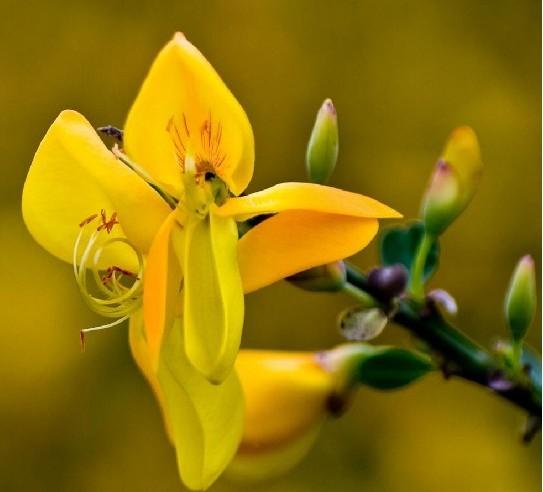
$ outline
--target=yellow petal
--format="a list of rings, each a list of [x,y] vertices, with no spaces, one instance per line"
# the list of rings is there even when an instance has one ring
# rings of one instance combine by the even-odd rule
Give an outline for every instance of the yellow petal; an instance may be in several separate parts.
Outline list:
[[[378,229],[378,221],[374,219],[306,211],[293,210],[280,213],[264,221],[245,234],[238,242],[238,260],[245,293],[251,292],[281,279],[312,267],[324,264],[351,256],[366,246],[376,234]]]
[[[332,374],[323,369],[315,353],[288,353],[261,351],[241,350],[236,363],[236,368],[241,381],[245,398],[245,419],[242,441],[235,457],[228,469],[229,475],[246,480],[260,480],[269,478],[283,473],[298,463],[305,455],[315,440],[326,415],[326,401],[334,388],[334,379]]]
[[[223,216],[234,216],[239,220],[260,214],[279,212],[287,210],[302,210],[313,211],[357,217],[374,218],[400,218],[400,214],[389,207],[369,197],[331,187],[310,183],[282,183],[246,196],[228,199],[225,204],[217,209],[217,213]]]
[[[261,453],[245,453],[239,450],[226,469],[225,474],[229,479],[245,482],[256,482],[269,480],[280,476],[286,473],[300,463],[310,450],[319,435],[324,417],[304,433],[290,441]]]
[[[141,309],[130,317],[129,324],[129,343],[132,355],[137,365],[149,384],[158,401],[163,416],[165,427],[169,440],[173,443],[173,435],[168,413],[166,411],[165,400],[159,382],[156,369],[151,359],[151,355],[144,328],[143,316],[143,312]]]
[[[326,371],[319,363],[317,354],[313,353],[280,352],[253,350],[241,350],[235,365],[244,390],[246,411],[241,452],[263,452],[267,449],[284,443],[305,432],[325,415],[325,400],[333,390],[334,382],[332,373]]]
[[[185,344],[188,357],[195,367],[211,381],[219,384],[231,371],[240,343],[244,308],[242,284],[237,263],[237,228],[233,219],[217,217],[213,212],[206,219],[190,221],[186,228],[186,234],[184,272],[184,306]]]
[[[131,345],[135,359],[157,394],[171,439],[175,447],[180,478],[190,490],[203,490],[209,487],[223,471],[231,460],[238,446],[241,437],[243,418],[243,396],[237,375],[233,371],[221,385],[212,385],[197,371],[191,365],[186,358],[182,338],[182,327],[179,320],[166,332],[157,376],[150,369],[149,354],[144,331],[141,324],[131,323]]]
[[[236,196],[244,190],[252,177],[254,158],[254,144],[251,126],[244,111],[205,57],[179,32],[161,51],[155,61],[128,116],[125,128],[125,146],[128,154],[151,173],[157,180],[165,184],[178,196],[181,185],[179,164],[176,159],[176,147],[168,130],[172,123],[185,147],[190,146],[193,153],[206,156],[205,142],[212,131],[220,149],[220,155],[225,157],[217,173]],[[177,151],[183,150],[177,145]]]
[[[464,126],[455,129],[450,135],[448,139],[441,158],[451,165],[459,175],[464,185],[470,188],[474,187],[477,182],[480,178],[483,170],[483,166],[480,149],[477,137],[474,131],[470,127]]]
[[[152,239],[170,209],[156,192],[132,171],[118,161],[105,146],[88,121],[79,113],[72,111],[63,111],[51,126],[41,143],[30,168],[23,190],[22,209],[25,223],[37,242],[54,255],[65,261],[71,262],[75,240],[80,230],[79,224],[86,218],[105,209],[109,216],[116,211],[123,229],[116,225],[112,231],[121,235],[125,234],[138,250],[145,252],[149,249]],[[122,258],[111,258],[111,264],[123,265]]]
[[[170,325],[176,313],[175,305],[181,281],[181,273],[178,261],[171,243],[171,236],[172,230],[176,224],[176,214],[172,211],[159,230],[154,240],[148,255],[144,276],[143,305],[146,335],[152,365],[156,370],[158,362],[165,326]]]

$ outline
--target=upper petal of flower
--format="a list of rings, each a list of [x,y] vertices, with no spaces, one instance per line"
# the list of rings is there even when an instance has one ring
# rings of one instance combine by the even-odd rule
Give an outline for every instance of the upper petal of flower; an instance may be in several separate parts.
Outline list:
[[[153,236],[168,213],[169,208],[156,192],[132,171],[117,160],[102,142],[88,121],[76,111],[63,111],[52,124],[37,150],[24,185],[22,204],[23,217],[29,230],[38,243],[54,255],[65,261],[71,262],[75,240],[80,230],[79,225],[84,219],[105,209],[108,213],[117,212],[119,221],[122,226],[121,235],[125,234],[133,245],[143,253],[149,249]],[[122,265],[124,259],[111,257],[111,263]]]
[[[190,153],[191,157],[204,163],[214,164],[215,171],[236,196],[244,190],[252,177],[254,160],[254,143],[252,129],[244,111],[208,61],[182,34],[178,33],[161,51],[153,64],[128,116],[125,126],[125,148],[130,157],[146,168],[158,181],[167,185],[178,197],[181,186],[181,174],[186,152]]]
[[[197,371],[193,367],[186,357],[182,339],[182,327],[179,319],[166,331],[157,374],[152,368],[147,345],[140,315],[135,315],[130,324],[130,342],[133,355],[138,365],[150,383],[160,403],[169,437],[176,449],[178,469],[182,480],[189,489],[196,490],[203,490],[208,488],[224,470],[232,458],[239,444],[242,432],[243,418],[243,399],[242,390],[235,371],[230,374],[221,385],[213,385]]]
[[[225,204],[217,209],[217,213],[224,216],[234,216],[239,220],[243,220],[249,217],[260,214],[279,212],[287,210],[309,210],[326,213],[368,218],[400,218],[401,214],[374,199],[358,194],[327,186],[310,183],[281,183],[261,191],[246,196],[228,199]]]

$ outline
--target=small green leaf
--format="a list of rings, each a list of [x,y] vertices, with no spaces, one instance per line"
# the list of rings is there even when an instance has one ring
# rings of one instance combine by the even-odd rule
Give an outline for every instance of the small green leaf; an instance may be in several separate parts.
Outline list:
[[[386,230],[381,237],[380,244],[380,248],[381,264],[388,265],[402,264],[410,271],[419,245],[423,236],[424,228],[421,222],[415,222],[406,227],[396,227]],[[424,280],[427,281],[437,268],[439,260],[439,245],[437,239],[433,244],[427,257],[424,272]]]
[[[367,355],[359,364],[357,368],[357,381],[362,384],[378,389],[388,390],[400,388],[418,379],[434,369],[431,359],[428,356],[404,349],[391,347],[381,347],[372,354]]]

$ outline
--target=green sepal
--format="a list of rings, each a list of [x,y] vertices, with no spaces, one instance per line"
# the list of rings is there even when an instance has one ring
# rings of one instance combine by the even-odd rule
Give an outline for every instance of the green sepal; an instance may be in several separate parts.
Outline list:
[[[435,369],[430,357],[416,352],[394,347],[376,347],[374,352],[365,356],[357,365],[356,376],[356,382],[378,389],[388,390],[401,388],[413,382]]]
[[[424,232],[424,225],[420,222],[415,222],[405,227],[394,227],[388,229],[381,235],[379,251],[382,265],[390,265],[403,264],[410,273],[415,259],[418,248],[422,240]],[[424,269],[424,281],[428,280],[438,267],[439,261],[439,245],[437,239],[433,242],[427,257]]]

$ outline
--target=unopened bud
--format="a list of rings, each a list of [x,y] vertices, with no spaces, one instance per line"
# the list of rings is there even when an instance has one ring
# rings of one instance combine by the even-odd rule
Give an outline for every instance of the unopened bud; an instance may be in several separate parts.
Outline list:
[[[443,151],[442,157],[438,160],[423,202],[422,211],[425,228],[430,234],[439,235],[457,218],[470,202],[474,194],[482,172],[482,165],[477,137],[470,127],[460,127],[452,132]]]
[[[330,99],[326,99],[318,112],[316,120],[309,141],[306,154],[306,168],[308,177],[311,182],[321,184],[325,183],[331,175],[335,167],[338,154],[338,134],[337,115],[335,107]]]
[[[336,377],[333,371],[323,365],[320,354],[312,352],[280,352],[249,350],[241,350],[236,362],[236,369],[243,389],[245,402],[245,418],[243,436],[237,453],[227,471],[232,478],[254,481],[267,479],[282,474],[297,464],[304,457],[317,437],[322,424],[328,416],[327,399],[334,393]]]
[[[435,289],[428,293],[428,299],[434,302],[437,306],[441,308],[447,313],[452,315],[456,315],[458,311],[458,307],[455,299],[450,293],[443,289]]]
[[[343,261],[337,261],[324,265],[315,267],[301,272],[287,278],[292,284],[304,290],[318,292],[332,292],[341,290],[346,281],[346,269]]]
[[[368,276],[368,286],[370,291],[377,299],[385,302],[401,294],[404,290],[406,286],[408,278],[408,272],[404,265],[400,264],[387,266],[373,269]]]
[[[346,310],[339,315],[339,328],[341,333],[347,340],[354,341],[368,341],[380,335],[384,329],[388,321],[387,317],[381,309],[376,307],[368,309],[362,309],[358,306]]]
[[[521,341],[524,337],[529,326],[533,320],[535,313],[537,300],[536,291],[536,280],[535,275],[534,262],[530,255],[526,255],[518,263],[511,279],[505,302],[505,309],[507,321],[511,332],[512,338],[515,342]]]

